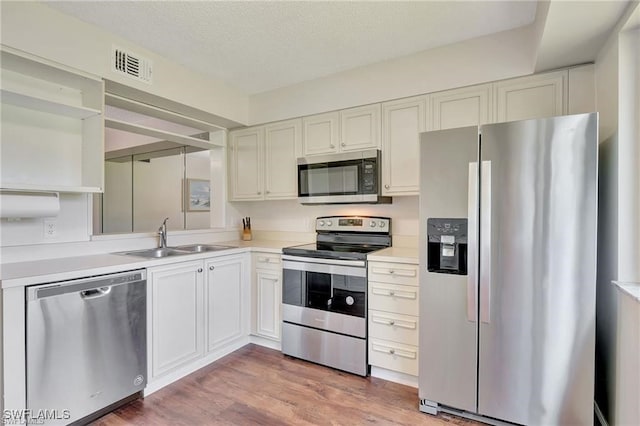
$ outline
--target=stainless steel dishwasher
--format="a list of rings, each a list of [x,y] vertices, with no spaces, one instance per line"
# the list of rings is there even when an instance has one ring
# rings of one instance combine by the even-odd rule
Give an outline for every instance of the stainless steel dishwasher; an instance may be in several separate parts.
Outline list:
[[[32,421],[27,423],[54,425],[71,423],[81,419],[88,420],[87,416],[102,414],[130,397],[135,397],[146,386],[146,270],[126,272],[28,287],[26,291],[27,315],[27,369],[27,411]]]

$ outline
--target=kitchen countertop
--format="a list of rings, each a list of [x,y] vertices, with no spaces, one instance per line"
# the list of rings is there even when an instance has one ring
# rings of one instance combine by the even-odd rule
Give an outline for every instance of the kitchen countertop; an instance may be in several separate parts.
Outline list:
[[[237,241],[211,242],[210,244],[231,246],[231,248],[214,252],[208,252],[196,253],[153,259],[121,254],[103,254],[49,259],[1,264],[1,288],[15,287],[67,280],[157,266],[167,264],[242,253],[248,250],[265,252],[280,253],[283,247],[305,244],[301,242],[293,242],[269,240],[253,240],[251,241]]]
[[[640,282],[622,282],[614,281],[613,284],[621,291],[627,294],[638,302],[640,302]]]
[[[418,259],[419,255],[417,248],[405,247],[392,247],[377,251],[368,255],[367,258],[370,261],[392,262],[413,264],[417,264],[419,263]]]

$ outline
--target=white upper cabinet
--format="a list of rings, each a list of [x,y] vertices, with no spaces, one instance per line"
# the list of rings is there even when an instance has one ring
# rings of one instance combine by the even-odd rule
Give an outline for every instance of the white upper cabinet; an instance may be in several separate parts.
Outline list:
[[[491,99],[492,91],[491,84],[481,85],[435,93],[431,95],[432,109],[432,121],[431,130],[439,130],[476,125],[486,124],[492,122],[491,105]]]
[[[102,113],[104,108],[104,82],[98,77],[51,62],[8,47],[3,46],[1,54],[2,121],[1,126],[1,173],[0,180],[2,189],[72,192],[102,192],[104,184],[104,121]]]
[[[229,191],[231,201],[265,200],[272,199],[292,199],[297,198],[297,160],[301,152],[301,133],[302,123],[301,119],[294,119],[262,126],[249,128],[231,132],[229,139]]]
[[[251,200],[259,200],[263,199],[264,141],[264,127],[255,127],[232,132],[229,139],[230,198],[232,201]]]
[[[380,104],[375,104],[340,111],[340,125],[341,133],[339,151],[353,151],[369,149],[375,149],[380,147],[380,115],[381,108]]]
[[[567,101],[568,97],[567,88],[567,70],[552,72],[494,83],[496,122],[502,122],[555,116],[567,114]]]
[[[340,115],[339,112],[331,112],[303,118],[303,138],[304,156],[320,154],[334,153],[338,152],[339,126]]]
[[[265,176],[264,181],[265,199],[289,199],[297,197],[297,158],[301,156],[302,126],[301,118],[272,124],[265,126]]]
[[[303,118],[303,152],[305,156],[380,148],[380,122],[381,108],[379,103],[340,111],[315,115]]]
[[[382,156],[383,166],[382,170],[383,194],[391,196],[400,195],[416,195],[419,190],[419,133],[426,131],[426,121],[428,102],[428,96],[415,97],[383,103],[382,108],[383,121],[382,126]]]

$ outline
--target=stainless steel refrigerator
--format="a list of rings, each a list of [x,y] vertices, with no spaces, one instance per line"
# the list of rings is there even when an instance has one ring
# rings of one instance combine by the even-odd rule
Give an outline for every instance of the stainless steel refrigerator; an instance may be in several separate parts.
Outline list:
[[[419,386],[420,410],[432,414],[445,411],[469,417],[531,425],[587,425],[593,423],[597,192],[597,113],[477,126],[422,133],[420,140],[421,169],[420,216],[420,325]]]

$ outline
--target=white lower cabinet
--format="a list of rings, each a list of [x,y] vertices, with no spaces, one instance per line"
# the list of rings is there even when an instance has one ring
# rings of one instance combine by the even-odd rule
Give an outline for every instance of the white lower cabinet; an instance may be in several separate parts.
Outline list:
[[[214,360],[216,354],[221,353],[227,348],[235,349],[233,344],[243,344],[249,333],[249,298],[248,255],[242,254],[204,259],[148,268],[147,288],[148,306],[147,312],[148,330],[147,340],[149,384],[162,378],[162,386]]]
[[[281,305],[282,283],[282,276],[281,255],[273,253],[253,253],[253,293],[255,302],[252,329],[254,335],[280,342],[281,334]]]
[[[207,351],[212,351],[226,344],[247,334],[248,307],[245,302],[248,297],[245,290],[246,274],[246,263],[243,256],[236,256],[217,259],[205,260],[206,278],[205,292],[207,319]]]
[[[148,316],[150,323],[148,339],[149,358],[149,380],[153,379],[187,364],[203,356],[204,348],[204,278],[202,261],[193,261],[148,269]]]
[[[373,367],[377,367],[416,377],[418,373],[419,292],[418,277],[418,264],[368,261],[368,276],[369,306],[368,315],[369,343],[368,352],[369,364]]]

